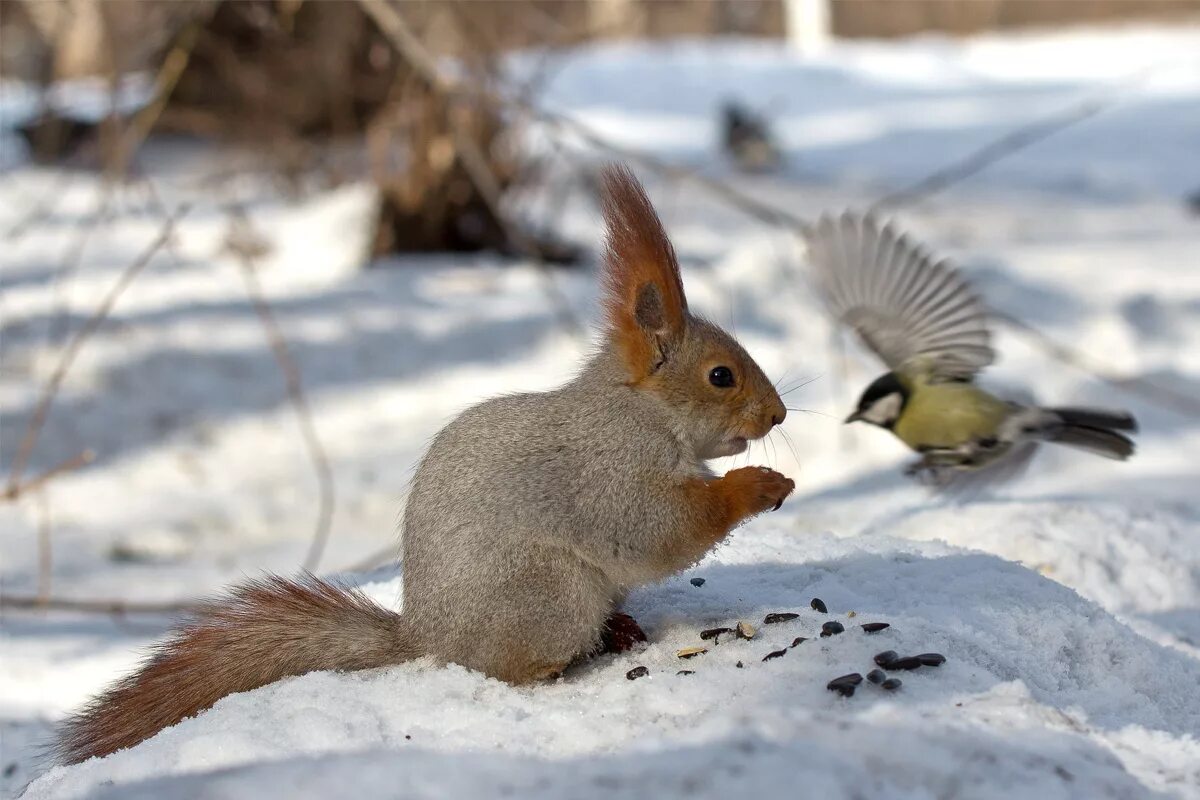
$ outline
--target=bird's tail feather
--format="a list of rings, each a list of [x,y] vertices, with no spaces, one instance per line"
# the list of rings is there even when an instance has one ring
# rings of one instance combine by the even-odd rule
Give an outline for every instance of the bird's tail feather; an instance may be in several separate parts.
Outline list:
[[[1059,423],[1047,429],[1045,440],[1078,448],[1112,459],[1125,460],[1134,453],[1134,441],[1119,431],[1136,432],[1138,426],[1133,416],[1127,412],[1100,409],[1067,407],[1043,409],[1056,417]]]

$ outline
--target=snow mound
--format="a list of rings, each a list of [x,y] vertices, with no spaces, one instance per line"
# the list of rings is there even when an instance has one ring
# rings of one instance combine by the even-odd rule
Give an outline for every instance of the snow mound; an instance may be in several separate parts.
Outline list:
[[[633,797],[652,787],[658,796],[719,797],[799,785],[818,797],[935,797],[963,791],[973,797],[1009,797],[1018,791],[1041,797],[1195,796],[1200,782],[1200,662],[1144,639],[1076,592],[1017,564],[940,544],[872,536],[853,539],[799,534],[795,516],[779,514],[751,524],[693,572],[635,593],[627,604],[653,640],[645,651],[593,659],[550,685],[517,689],[457,667],[436,668],[422,661],[358,674],[313,673],[234,696],[129,750],[44,774],[25,793],[29,800],[91,796],[245,798],[264,796],[380,798],[470,796]],[[824,687],[834,676],[871,670],[873,655],[884,650],[947,655],[944,666],[897,673],[904,685],[894,694],[864,682],[852,698],[841,698]],[[742,619],[760,627],[753,641],[726,640],[687,662],[675,658],[677,648],[701,644],[698,631]],[[387,576],[363,587],[377,600],[395,605],[400,578]],[[847,627],[842,635],[819,638],[821,623],[835,618]],[[790,622],[762,625],[764,615],[777,610],[800,613]],[[868,635],[858,625],[872,620],[892,623],[885,631]],[[809,638],[777,659],[761,660],[800,636]],[[624,674],[640,664],[650,676],[630,682]],[[812,597],[824,599],[828,615],[810,609]]]

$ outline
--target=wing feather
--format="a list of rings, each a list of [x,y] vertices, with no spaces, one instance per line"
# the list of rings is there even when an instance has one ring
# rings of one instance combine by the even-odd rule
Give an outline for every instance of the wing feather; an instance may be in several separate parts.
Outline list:
[[[938,259],[920,244],[890,224],[882,224],[870,215],[849,212],[836,217],[827,215],[821,218],[808,236],[809,259],[815,271],[818,288],[831,313],[851,328],[892,370],[920,364],[939,379],[968,379],[994,360],[984,305],[949,259]]]

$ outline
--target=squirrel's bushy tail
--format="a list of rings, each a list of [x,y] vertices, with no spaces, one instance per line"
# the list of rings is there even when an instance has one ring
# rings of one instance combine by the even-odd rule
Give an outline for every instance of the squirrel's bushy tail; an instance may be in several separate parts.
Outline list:
[[[397,613],[379,606],[358,591],[345,589],[307,574],[295,581],[272,575],[235,588],[226,597],[206,602],[186,625],[156,649],[141,669],[116,684],[64,724],[56,748],[61,763],[74,763],[131,746],[184,719],[205,710],[226,695],[253,689],[280,679],[319,670],[359,670],[399,663],[419,656]]]

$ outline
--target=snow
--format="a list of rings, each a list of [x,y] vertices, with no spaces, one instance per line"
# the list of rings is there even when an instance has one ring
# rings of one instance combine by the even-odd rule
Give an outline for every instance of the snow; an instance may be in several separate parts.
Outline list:
[[[721,797],[801,791],[815,797],[1200,797],[1200,426],[1192,418],[1056,362],[1007,329],[997,332],[1001,360],[988,378],[1052,401],[1128,406],[1142,421],[1138,455],[1126,465],[1048,448],[1018,484],[962,502],[931,497],[899,474],[909,455],[885,433],[836,424],[879,366],[847,342],[846,357],[803,279],[800,245],[689,188],[645,178],[681,255],[691,305],[735,332],[768,372],[790,391],[786,432],[719,466],[770,463],[798,482],[783,510],[754,521],[689,573],[633,593],[628,608],[651,636],[645,651],[590,660],[551,685],[515,689],[459,668],[415,663],[354,675],[315,673],[235,696],[129,750],[65,769],[38,757],[54,722],[136,663],[139,651],[166,631],[168,619],[5,613],[0,631],[0,760],[4,797],[286,797]],[[401,576],[393,566],[356,576],[343,571],[391,545],[408,475],[430,436],[462,407],[500,392],[554,386],[587,349],[557,326],[538,271],[488,256],[407,258],[361,272],[370,189],[354,184],[283,200],[244,157],[177,140],[150,143],[143,160],[167,206],[194,201],[168,253],[156,258],[83,351],[58,400],[28,471],[33,474],[93,447],[96,463],[49,485],[56,595],[161,600],[196,597],[263,570],[294,571],[311,536],[317,491],[280,378],[225,241],[225,203],[238,199],[271,249],[260,274],[300,368],[337,483],[338,502],[324,570],[361,584],[381,604],[397,605]],[[618,140],[703,169],[802,216],[869,203],[1023,123],[1093,97],[1114,97],[1113,107],[900,214],[902,223],[961,262],[989,302],[1126,374],[1151,378],[1195,398],[1200,392],[1200,226],[1181,197],[1200,188],[1200,28],[1138,29],[834,46],[814,62],[774,45],[740,42],[602,45],[556,55],[546,101]],[[51,213],[1,249],[0,442],[6,465],[55,356],[42,345],[62,319],[72,331],[162,224],[141,184],[117,191],[112,221],[95,229],[73,276],[53,280],[100,197],[95,177],[30,166],[11,152],[0,185],[0,232],[55,195]],[[785,176],[740,178],[712,156],[717,106],[732,94],[771,112],[789,159]],[[38,505],[0,505],[0,578],[7,593],[36,591]],[[895,694],[865,683],[848,699],[824,689],[834,676],[872,669],[871,656],[882,650],[945,653],[946,665],[905,673]],[[759,625],[754,641],[725,641],[686,663],[674,657],[705,628],[743,620]],[[578,190],[562,207],[562,227],[587,243],[600,236],[596,206]],[[555,276],[578,315],[594,314],[594,275],[584,269]],[[6,91],[0,103],[7,124],[29,101]],[[842,620],[846,634],[816,639],[822,620]],[[794,622],[760,625],[771,611],[799,611]],[[760,659],[799,636],[813,637],[768,663]],[[892,623],[877,635],[857,628],[869,620]],[[828,603],[827,618],[808,608],[813,596]],[[651,675],[626,680],[635,664]]]

